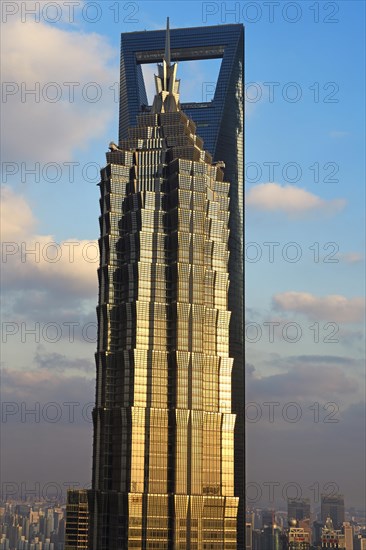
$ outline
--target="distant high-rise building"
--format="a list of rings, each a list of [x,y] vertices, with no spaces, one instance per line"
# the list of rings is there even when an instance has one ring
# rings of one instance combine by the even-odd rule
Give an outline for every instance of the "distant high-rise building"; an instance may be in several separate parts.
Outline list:
[[[333,525],[335,529],[340,529],[345,519],[344,497],[340,494],[336,494],[331,496],[325,495],[321,495],[321,520],[324,525],[329,517],[332,519]]]
[[[173,30],[132,33],[122,35],[120,140],[107,155],[108,166],[101,172],[100,251],[96,406],[94,412],[93,489],[89,492],[91,550],[194,549],[241,550],[245,543],[244,468],[243,268],[243,25],[224,25],[217,27]],[[223,59],[214,101],[186,106],[179,103],[179,82],[176,78],[177,65],[171,60],[204,59],[217,57]],[[162,61],[156,77],[156,96],[152,106],[148,108],[140,63]],[[66,522],[79,512],[69,502]],[[67,526],[65,550],[71,550],[69,530]]]
[[[246,522],[246,533],[245,550],[252,550],[253,546],[252,547],[253,529],[252,523],[248,522]]]
[[[275,511],[272,509],[266,509],[262,511],[262,528],[268,527],[271,526],[275,523]]]
[[[310,519],[310,500],[305,498],[301,499],[288,499],[288,520],[295,519],[298,521],[305,519]]]
[[[308,533],[302,528],[292,527],[287,534],[288,546],[287,545],[288,550],[306,550],[310,549],[310,538]]]
[[[282,550],[283,543],[281,530],[274,524],[266,527],[262,530],[261,537],[261,543],[260,550]]]
[[[252,550],[260,550],[262,549],[261,544],[261,536],[262,534],[260,529],[254,529],[252,533],[252,546],[253,546]]]
[[[335,529],[332,519],[328,517],[322,530],[321,539],[321,549],[331,548],[335,548],[344,550],[346,549],[345,542],[345,537],[341,530]]]
[[[66,550],[87,550],[89,546],[88,547],[89,536],[88,538],[89,526],[88,493],[86,490],[69,490],[67,495],[66,516],[65,549]]]
[[[54,527],[55,531],[58,531],[59,525],[59,523],[63,516],[62,510],[60,509],[54,509],[53,512],[54,523]]]
[[[17,550],[28,550],[29,546],[28,540],[26,540],[25,536],[21,536],[21,538],[18,542],[17,547],[16,545]]]
[[[65,540],[66,521],[64,517],[59,520],[58,535],[58,542],[61,544],[63,544]]]
[[[348,522],[344,522],[343,524],[342,531],[344,535],[345,546],[346,550],[354,550],[353,545],[353,540],[354,534],[352,525]]]
[[[357,534],[359,535],[355,535],[353,541],[353,549],[356,550],[366,550],[366,537],[365,537],[361,534]]]
[[[29,517],[31,508],[28,504],[17,504],[15,507],[15,513],[18,515],[26,517]]]
[[[39,537],[35,537],[34,541],[28,545],[28,546],[27,550],[43,550],[43,546],[42,542]]]
[[[15,547],[17,543],[20,539],[22,535],[22,527],[18,525],[10,525],[8,529],[8,535],[10,546],[11,548],[15,548]]]
[[[251,510],[249,512],[249,509],[246,513],[246,522],[251,524],[253,529],[255,528],[255,518],[256,514],[255,511]]]
[[[310,543],[313,539],[312,532],[312,526],[310,518],[305,518],[303,519],[298,521],[298,527],[303,529],[308,535]]]
[[[321,545],[321,536],[324,525],[321,521],[314,521],[313,524],[313,535],[312,539],[315,546],[316,547]]]
[[[281,534],[279,529],[270,527],[266,527],[265,529],[257,529],[253,530],[252,535],[252,550],[282,550],[282,543]]]
[[[298,522],[294,519],[289,519],[289,527],[285,531],[283,539],[283,545],[284,549],[289,550],[306,550],[310,549],[311,538],[309,532],[302,527],[299,527]]]

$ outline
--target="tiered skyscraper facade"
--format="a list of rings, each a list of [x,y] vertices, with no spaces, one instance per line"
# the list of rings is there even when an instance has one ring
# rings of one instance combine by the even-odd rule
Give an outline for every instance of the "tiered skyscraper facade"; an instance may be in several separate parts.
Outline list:
[[[196,131],[196,123],[183,111],[179,101],[179,82],[176,78],[177,43],[172,32],[172,49],[168,29],[165,36],[165,51],[156,81],[156,95],[152,108],[139,113],[117,145],[111,144],[106,166],[101,175],[100,250],[96,405],[94,415],[93,488],[89,495],[90,523],[90,548],[94,550],[150,549],[167,550],[239,550],[245,527],[243,490],[244,479],[242,315],[243,311],[242,218],[242,66],[233,53],[242,49],[242,26],[229,25],[236,37],[223,65],[228,79],[221,79],[221,117],[226,113],[226,94],[236,98],[231,106],[226,135],[212,123],[215,162]],[[127,76],[122,74],[121,91],[130,89]],[[126,106],[121,105],[121,119]],[[220,50],[225,53],[225,40]]]

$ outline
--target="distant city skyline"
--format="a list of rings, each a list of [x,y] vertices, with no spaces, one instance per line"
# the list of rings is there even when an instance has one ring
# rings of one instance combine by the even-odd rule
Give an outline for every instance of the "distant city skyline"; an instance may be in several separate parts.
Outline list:
[[[64,550],[64,532],[66,512],[66,507],[64,503],[36,502],[0,502],[0,550],[55,550]],[[312,549],[316,548],[315,541],[317,536],[322,537],[322,531],[325,538],[334,538],[331,525],[326,526],[320,520],[320,510],[318,515],[314,515],[314,524],[310,524],[310,532],[305,523],[300,521],[295,527],[294,523],[289,524],[286,512],[273,509],[273,517],[276,523],[275,530],[276,539],[278,544],[277,550],[288,550],[286,545],[290,538],[299,543],[305,538],[302,532],[307,530],[311,535],[310,539],[313,543]],[[245,550],[267,550],[266,544],[272,541],[270,525],[266,527],[266,532],[262,527],[264,514],[268,516],[268,509],[257,508],[254,510],[247,508],[246,531],[247,535]],[[353,543],[353,550],[364,550],[366,543],[366,510],[360,515],[354,515],[352,510],[346,508],[345,521],[341,528],[334,535],[343,541],[347,541],[346,550],[352,549],[351,539]],[[82,524],[85,513],[81,512],[78,519],[75,506],[74,513],[75,522]],[[80,496],[80,492],[76,490],[70,501],[74,507]],[[31,543],[36,545],[38,540],[38,547],[31,547]],[[84,537],[80,536],[79,541],[80,545]]]

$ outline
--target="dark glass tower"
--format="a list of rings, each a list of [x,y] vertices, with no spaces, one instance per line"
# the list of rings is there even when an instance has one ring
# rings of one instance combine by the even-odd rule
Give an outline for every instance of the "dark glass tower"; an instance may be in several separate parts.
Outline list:
[[[345,520],[344,496],[340,494],[335,494],[333,495],[321,495],[321,520],[324,526],[328,518],[331,518],[333,525],[335,529],[340,529],[342,525]]]
[[[231,550],[243,548],[245,521],[244,510],[243,351],[243,29],[239,24],[218,27],[178,30],[137,33],[122,35],[120,140],[118,146],[111,144],[106,167],[101,174],[100,248],[96,408],[94,414],[93,488],[89,495],[90,523],[90,548],[94,550],[156,549],[161,550]],[[224,56],[214,102],[185,108],[179,102],[179,82],[176,78],[176,59],[188,59],[197,54],[202,58]],[[140,64],[146,57],[152,62],[159,61],[154,104],[148,108]],[[206,125],[197,131],[193,113]]]
[[[310,509],[310,499],[288,499],[288,519],[295,519],[299,521],[311,518]]]
[[[67,495],[66,516],[65,550],[88,550],[89,511],[88,510],[88,494],[86,490],[69,490]]]

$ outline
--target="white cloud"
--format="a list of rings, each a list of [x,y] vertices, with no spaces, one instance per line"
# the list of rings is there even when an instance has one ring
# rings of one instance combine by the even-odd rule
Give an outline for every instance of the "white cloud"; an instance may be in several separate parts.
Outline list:
[[[246,197],[246,204],[258,210],[282,212],[294,217],[314,212],[319,210],[329,213],[334,213],[342,209],[345,205],[345,200],[341,199],[325,200],[316,195],[298,187],[291,185],[286,185],[282,186],[277,183],[273,183],[269,182],[256,185],[249,190]]]
[[[2,213],[0,220],[1,226],[1,239],[4,243],[9,240],[17,240],[25,238],[25,237],[30,230],[34,231],[36,224],[36,219],[34,216],[30,206],[24,196],[16,194],[9,186],[1,186],[1,191]]]
[[[321,320],[325,320],[329,322],[350,323],[362,322],[364,317],[365,305],[365,299],[362,297],[348,298],[341,295],[330,295],[322,297],[318,297],[306,292],[290,291],[274,295],[273,302],[275,309],[285,311],[290,311],[307,315],[310,319]]]
[[[81,298],[97,296],[97,278],[96,273],[98,262],[98,245],[96,241],[70,239],[56,244],[53,235],[40,235],[36,233],[37,221],[25,197],[17,194],[9,187],[3,186],[1,190],[3,211],[1,222],[2,248],[2,260],[3,276],[8,288],[17,290],[36,289],[43,291],[58,291],[65,296],[75,294]],[[26,251],[35,251],[35,253],[26,254]]]
[[[102,36],[95,33],[62,30],[40,22],[29,21],[25,24],[18,20],[10,20],[3,27],[2,51],[1,56],[3,85],[7,94],[3,107],[3,134],[6,138],[3,150],[3,158],[7,161],[26,160],[51,161],[55,162],[70,159],[75,148],[83,148],[92,139],[100,136],[115,113],[117,106],[114,95],[118,87],[114,91],[107,89],[118,80],[118,70],[110,65],[116,53]],[[96,102],[87,101],[94,99],[96,93],[101,93],[101,98]],[[25,95],[25,90],[36,90],[36,98],[33,94]],[[54,97],[59,99],[53,102]],[[72,92],[74,86],[74,99]]]

